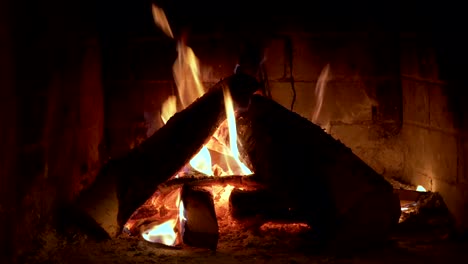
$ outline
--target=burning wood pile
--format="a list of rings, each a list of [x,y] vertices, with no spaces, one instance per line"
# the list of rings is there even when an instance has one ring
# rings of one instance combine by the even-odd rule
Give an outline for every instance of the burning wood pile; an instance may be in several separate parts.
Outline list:
[[[393,226],[397,224],[400,216],[400,205],[398,196],[394,194],[392,185],[360,159],[346,146],[329,135],[320,127],[259,93],[260,84],[252,77],[240,71],[221,81],[205,92],[200,80],[195,56],[191,50],[181,42],[178,47],[179,57],[174,66],[174,73],[179,92],[179,98],[172,97],[167,100],[162,109],[162,118],[166,124],[123,158],[111,161],[105,171],[77,202],[77,207],[98,224],[105,234],[112,238],[123,231],[131,235],[141,235],[145,240],[170,246],[185,245],[215,249],[220,235],[218,221],[236,221],[254,229],[270,221],[308,224],[322,241],[334,243],[372,243],[384,240]],[[162,10],[154,6],[153,13],[157,22],[169,36],[173,37]],[[182,108],[177,112],[177,99]]]

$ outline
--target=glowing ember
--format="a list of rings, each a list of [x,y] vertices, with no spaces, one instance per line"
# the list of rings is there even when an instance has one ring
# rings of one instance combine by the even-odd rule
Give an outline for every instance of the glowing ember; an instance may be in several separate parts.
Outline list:
[[[177,238],[177,235],[174,229],[176,225],[176,219],[171,219],[161,224],[157,224],[153,223],[150,228],[142,232],[142,237],[146,240],[150,242],[159,243],[169,246],[174,246]]]
[[[416,191],[421,192],[427,192],[427,191],[423,186],[419,185],[418,185],[416,189]]]

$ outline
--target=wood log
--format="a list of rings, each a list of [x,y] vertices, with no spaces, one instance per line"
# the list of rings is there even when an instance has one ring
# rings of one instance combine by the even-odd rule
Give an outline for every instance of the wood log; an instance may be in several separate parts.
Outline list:
[[[213,196],[212,196],[211,192],[200,187],[185,185],[183,186],[181,195],[184,208],[184,216],[181,221],[181,230],[183,235],[182,238],[184,244],[195,247],[208,248],[214,250],[216,250],[219,236],[218,224],[214,206]]]
[[[229,209],[232,217],[239,222],[251,222],[247,225],[251,225],[252,220],[256,221],[255,225],[258,227],[264,223],[269,221],[285,223],[292,223],[307,222],[305,216],[299,209],[301,208],[294,208],[284,200],[269,189],[244,190],[237,188],[232,190],[229,200]]]
[[[99,176],[91,188],[82,193],[75,205],[96,220],[112,237],[121,232],[123,226],[135,210],[145,202],[156,190],[158,185],[176,174],[202,146],[226,117],[224,103],[223,89],[229,89],[236,107],[246,107],[252,94],[258,89],[259,85],[254,78],[243,74],[236,74],[221,81],[185,109],[177,113],[161,128],[150,137],[132,150],[125,157],[110,161],[106,172]]]
[[[262,185],[256,182],[254,175],[233,175],[229,176],[189,176],[178,178],[173,179],[166,182],[158,186],[158,189],[161,194],[164,194],[174,189],[182,187],[183,185],[196,186],[224,186],[231,185],[236,187],[247,188],[252,189],[262,187]]]
[[[343,228],[368,228],[367,238],[371,240],[372,232],[379,236],[389,231],[398,221],[400,214],[399,200],[394,194],[391,184],[353,153],[348,147],[325,132],[322,128],[270,99],[255,94],[248,109],[238,117],[239,138],[249,157],[256,175],[261,183],[266,185],[279,199],[283,199],[294,208],[300,208],[307,211],[308,223],[325,239],[337,238],[339,230],[350,237],[357,237],[356,233],[344,232]],[[372,217],[373,210],[366,211],[362,208],[370,208],[373,201],[380,201],[377,206],[383,209],[379,217]]]

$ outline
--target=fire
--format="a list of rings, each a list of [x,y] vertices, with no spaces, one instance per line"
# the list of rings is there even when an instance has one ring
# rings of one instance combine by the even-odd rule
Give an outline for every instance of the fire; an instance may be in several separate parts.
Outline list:
[[[191,159],[189,163],[192,167],[193,168],[207,175],[212,176],[213,174],[211,158],[210,153],[207,147],[203,146],[201,150]]]
[[[169,25],[169,23],[163,10],[155,5],[152,5],[152,10],[153,18],[154,20],[156,25],[160,27],[165,34],[172,38],[174,38],[172,31]]]
[[[241,162],[237,141],[237,131],[233,101],[229,89],[223,89],[226,114],[226,121],[222,123],[215,133],[193,158],[189,161],[189,165],[194,169],[208,176],[241,175],[253,174],[251,170]],[[185,41],[179,40],[177,46],[178,56],[173,66],[173,74],[177,89],[177,95],[169,96],[162,105],[161,114],[161,119],[165,125],[177,111],[177,102],[179,102],[182,110],[204,94],[206,90],[201,81],[199,61],[190,47],[186,46]],[[162,221],[152,225],[142,232],[142,237],[148,241],[174,246],[183,235],[183,228],[186,221],[185,208],[180,196],[181,192],[180,188],[169,195],[161,198],[156,195],[153,199],[152,204],[169,212]],[[165,14],[161,8],[153,5],[152,10],[155,23],[170,37],[174,38]],[[213,186],[212,192],[218,194],[220,198],[217,207],[221,206],[227,210],[228,199],[233,187],[229,185],[225,187]],[[221,159],[214,161],[212,155],[222,155]]]
[[[423,186],[419,185],[418,185],[416,189],[416,191],[421,192],[426,192],[427,191]]]
[[[151,242],[163,244],[169,246],[174,246],[176,241],[177,235],[174,229],[176,225],[176,219],[171,219],[161,224],[157,224],[153,223],[150,228],[143,232],[142,233],[142,237],[146,240]]]
[[[315,105],[313,110],[312,113],[311,121],[315,123],[317,123],[320,116],[324,99],[326,86],[327,83],[329,78],[329,64],[327,64],[321,72],[317,81],[315,89]],[[324,124],[325,128],[327,127],[327,124]]]
[[[178,57],[175,62],[173,66],[173,73],[176,84],[179,94],[182,105],[185,108],[198,98],[202,96],[205,92],[205,89],[200,79],[199,63],[198,59],[191,48],[185,45],[184,41],[179,41],[177,48],[178,53]]]
[[[177,112],[177,99],[175,96],[171,96],[164,102],[163,103],[161,113],[161,118],[164,124],[166,124],[169,119]]]
[[[179,224],[180,236],[183,237],[184,233],[184,227],[187,220],[186,218],[186,214],[184,205],[182,201],[180,201],[179,206]]]
[[[253,174],[248,167],[240,161],[239,152],[237,145],[237,134],[233,102],[229,90],[225,89],[224,93],[229,139],[229,147],[225,146],[222,140],[218,139],[215,143],[209,141],[208,146],[204,145],[201,149],[189,162],[190,166],[196,170],[210,176],[214,175],[213,164],[210,150],[222,153],[225,157],[226,168],[219,175],[230,175],[234,174],[243,175]],[[206,89],[203,85],[200,77],[201,75],[199,61],[192,49],[185,44],[185,41],[180,40],[177,46],[178,56],[173,66],[173,74],[182,108],[186,107],[204,94]],[[153,4],[152,10],[155,23],[170,37],[174,38],[165,14],[163,10]],[[164,124],[177,112],[177,100],[176,96],[171,96],[162,104],[161,114],[161,118]]]
[[[225,109],[228,123],[229,139],[229,146],[231,151],[231,155],[239,166],[241,175],[245,175],[252,174],[252,171],[244,164],[240,160],[239,156],[239,152],[237,144],[237,132],[235,116],[232,98],[229,89],[223,89],[224,95]]]
[[[173,66],[173,73],[182,107],[185,108],[198,98],[204,94],[205,90],[200,79],[199,61],[190,47],[186,46],[184,41],[179,41],[177,46],[178,56]],[[211,169],[211,157],[205,146],[194,157],[190,162],[190,165],[197,170],[208,175],[212,175],[213,173]],[[174,38],[173,34],[166,16],[162,9],[153,4],[152,9],[154,21],[169,37]],[[177,112],[177,100],[176,96],[171,96],[162,104],[161,114],[161,118],[164,124]]]

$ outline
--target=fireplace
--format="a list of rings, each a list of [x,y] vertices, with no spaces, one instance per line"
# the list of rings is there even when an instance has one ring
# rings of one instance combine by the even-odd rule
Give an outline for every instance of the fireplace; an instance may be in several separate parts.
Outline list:
[[[76,8],[52,0],[45,4],[11,4],[2,9],[2,36],[7,40],[2,47],[2,122],[0,160],[2,195],[0,203],[2,243],[6,260],[11,260],[54,241],[52,229],[70,235],[70,227],[90,227],[83,218],[78,224],[69,219],[78,219],[71,205],[88,190],[98,189],[105,201],[113,181],[102,177],[112,161],[122,159],[162,128],[167,121],[161,118],[163,106],[169,97],[178,93],[172,70],[177,55],[177,42],[184,38],[200,61],[201,81],[206,88],[215,87],[221,80],[233,75],[236,64],[246,65],[245,58],[255,61],[260,73],[256,77],[261,85],[262,94],[287,110],[321,128],[334,139],[339,140],[370,168],[398,188],[414,189],[419,185],[431,192],[440,194],[454,219],[457,238],[462,237],[466,229],[466,110],[462,88],[467,83],[462,77],[466,53],[458,36],[443,31],[447,27],[456,28],[455,15],[449,20],[439,21],[418,12],[421,5],[429,13],[446,11],[444,7],[433,8],[428,4],[409,4],[403,11],[390,2],[382,6],[365,2],[341,3],[338,11],[332,3],[319,2],[312,11],[296,1],[281,5],[239,2],[223,5],[214,2],[162,1],[156,3],[166,12],[174,37],[170,37],[154,23],[150,0],[132,4],[124,0],[117,2],[82,3]],[[284,230],[294,238],[296,231],[308,229],[306,224],[294,222],[286,224],[270,223],[262,229]],[[90,229],[82,232],[99,236],[101,231]],[[263,55],[243,53],[250,47]],[[113,214],[117,205],[111,204],[105,207]],[[105,223],[115,223],[117,219],[104,219]]]

